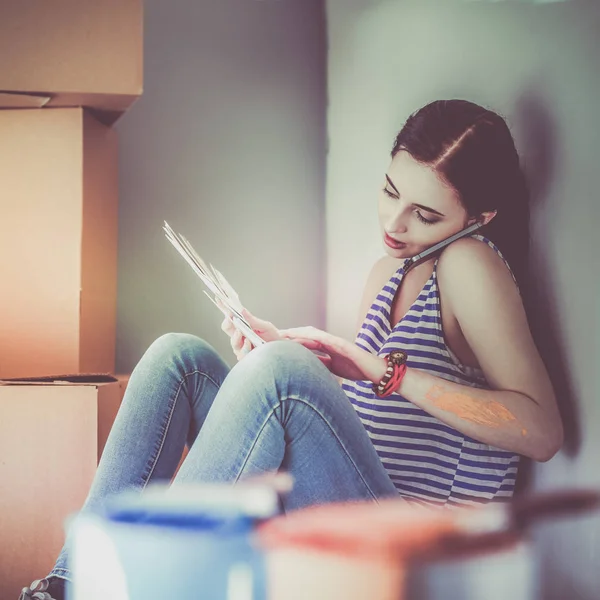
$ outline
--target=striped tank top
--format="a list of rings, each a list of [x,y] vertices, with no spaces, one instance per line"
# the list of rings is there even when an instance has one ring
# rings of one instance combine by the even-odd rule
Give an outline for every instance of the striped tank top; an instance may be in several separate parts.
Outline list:
[[[519,455],[477,441],[447,425],[398,394],[383,398],[377,397],[371,388],[372,382],[343,380],[342,387],[358,414],[388,474],[401,496],[415,503],[448,507],[506,499],[512,496],[518,467]],[[393,300],[404,274],[404,265],[397,270],[379,292],[368,312],[355,341],[359,347],[371,353],[383,356],[397,348],[408,353],[408,367],[422,370],[440,378],[477,388],[490,389],[481,369],[462,365],[446,343],[442,329],[436,259],[432,274],[406,315],[392,329],[390,321]],[[495,250],[510,270],[507,262],[493,242],[480,235],[471,235]]]

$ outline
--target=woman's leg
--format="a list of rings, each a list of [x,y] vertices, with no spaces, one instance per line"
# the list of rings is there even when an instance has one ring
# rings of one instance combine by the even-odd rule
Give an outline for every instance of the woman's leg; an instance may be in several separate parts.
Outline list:
[[[249,475],[282,469],[291,473],[295,481],[294,489],[285,500],[285,509],[289,510],[318,503],[397,496],[397,492],[382,464],[357,414],[339,384],[326,368],[311,352],[294,342],[284,341],[270,343],[255,349],[234,367],[222,385],[202,428],[172,485],[187,482],[234,482]]]
[[[186,334],[167,334],[156,340],[149,348],[133,371],[121,406],[112,428],[87,499],[82,510],[97,509],[110,496],[126,489],[142,489],[151,481],[169,481],[173,476],[182,454],[185,443],[192,445],[205,420],[219,387],[230,369],[210,345],[199,338]],[[66,544],[49,576],[68,577]]]
[[[98,508],[108,496],[133,487],[141,489],[150,481],[171,480],[186,441],[192,446],[173,483],[186,482],[234,482],[247,475],[283,469],[291,473],[295,480],[294,490],[285,500],[286,510],[317,503],[358,499],[374,499],[397,494],[356,413],[337,382],[313,354],[294,342],[274,342],[255,349],[228,374],[228,367],[208,344],[192,335],[170,334],[159,338],[148,350],[132,374],[124,400],[108,440],[84,510]],[[66,552],[64,548],[50,576],[69,578]]]

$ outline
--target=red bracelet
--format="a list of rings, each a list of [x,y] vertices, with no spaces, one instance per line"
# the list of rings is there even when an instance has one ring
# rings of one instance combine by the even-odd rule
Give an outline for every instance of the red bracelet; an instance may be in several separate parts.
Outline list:
[[[387,365],[386,372],[379,383],[372,386],[373,390],[378,397],[383,398],[388,397],[398,389],[407,370],[407,363],[408,357],[405,352],[397,350],[386,355]]]

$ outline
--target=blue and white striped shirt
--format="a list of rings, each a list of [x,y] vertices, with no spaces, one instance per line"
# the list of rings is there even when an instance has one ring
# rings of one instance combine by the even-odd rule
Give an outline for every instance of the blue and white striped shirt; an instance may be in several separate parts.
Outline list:
[[[418,503],[453,506],[507,499],[512,496],[520,455],[478,442],[445,424],[397,394],[382,399],[374,395],[371,381],[354,381],[344,380],[342,386],[361,419],[386,470],[401,496]],[[490,389],[481,369],[462,365],[445,342],[442,328],[436,259],[432,274],[406,315],[392,328],[390,323],[393,299],[404,275],[403,264],[383,286],[370,308],[354,343],[371,353],[383,356],[395,349],[404,350],[408,355],[408,367],[419,369],[444,379],[473,387]],[[471,235],[494,249],[509,267],[499,250],[490,240],[479,235]]]

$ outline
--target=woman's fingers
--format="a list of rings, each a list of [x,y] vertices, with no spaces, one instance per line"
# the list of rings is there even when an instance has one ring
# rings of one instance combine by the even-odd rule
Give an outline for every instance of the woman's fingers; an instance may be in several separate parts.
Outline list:
[[[243,342],[242,346],[241,351],[242,356],[244,356],[250,352],[253,348],[252,344],[247,338],[243,338]]]
[[[311,326],[304,327],[290,328],[282,331],[281,335],[286,339],[297,341],[306,347],[309,347],[308,344],[312,344],[314,349],[318,345],[320,350],[325,350],[325,344],[330,336],[325,332]]]
[[[221,328],[230,338],[236,329],[233,323],[230,318],[226,318],[222,321],[221,326]]]
[[[242,360],[254,347],[248,339],[242,336],[241,335],[241,339],[234,350],[234,352],[238,361]]]
[[[232,335],[230,340],[233,351],[238,361],[247,355],[254,347],[250,341],[246,338],[243,335],[240,331],[236,329]]]
[[[299,337],[287,337],[285,338],[300,344],[306,348],[310,350],[316,350],[323,351],[323,346],[321,342],[316,340]]]
[[[240,351],[244,342],[244,338],[239,330],[234,328],[234,330],[231,336],[231,340],[230,340],[232,348],[236,353]]]
[[[274,341],[282,338],[276,326],[271,322],[258,318],[251,314],[245,307],[242,311],[242,315],[256,333],[266,341]]]
[[[225,318],[221,324],[221,328],[230,338],[230,344],[237,359],[240,360],[254,348],[251,342],[243,335],[230,318]]]

